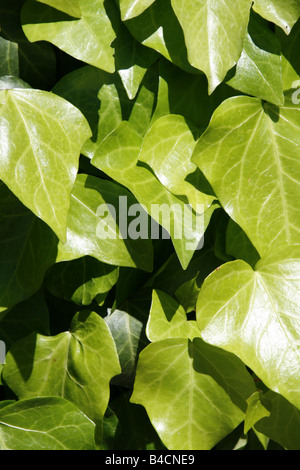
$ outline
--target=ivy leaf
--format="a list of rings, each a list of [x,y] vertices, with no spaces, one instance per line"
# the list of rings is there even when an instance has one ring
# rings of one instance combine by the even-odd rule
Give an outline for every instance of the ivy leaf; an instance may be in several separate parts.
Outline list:
[[[94,312],[82,311],[73,318],[69,331],[61,333],[55,336],[45,336],[33,333],[13,344],[6,356],[6,363],[3,369],[3,378],[5,382],[21,400],[39,396],[58,396],[68,399],[77,406],[90,418],[101,428],[102,419],[108,404],[109,396],[109,383],[112,377],[121,372],[114,342],[107,326],[103,319]]]
[[[47,274],[45,284],[50,292],[55,296],[69,300],[71,300],[78,305],[89,305],[95,297],[99,300],[103,301],[108,293],[117,281],[120,268],[102,263],[94,258],[85,256],[76,260],[57,263],[51,267]]]
[[[55,262],[57,251],[57,238],[50,228],[25,207],[20,202],[8,189],[1,181],[0,183],[0,241],[1,245],[0,258],[0,312],[7,310],[23,300],[27,299],[41,287],[46,270]]]
[[[110,21],[106,13],[104,4],[104,0],[79,0],[79,4],[81,11],[81,19],[75,19],[46,5],[38,3],[34,0],[27,0],[22,10],[21,19],[24,33],[30,42],[45,40],[50,42],[77,59],[104,70],[112,74],[115,70],[114,59],[114,50],[111,46],[112,42],[116,37]]]
[[[0,90],[0,127],[1,131],[0,154],[0,177],[21,202],[50,226],[60,239],[64,240],[66,233],[67,214],[69,209],[71,191],[77,174],[80,151],[83,144],[90,136],[90,129],[84,117],[79,110],[63,99],[48,92],[30,89]]]
[[[281,0],[255,0],[253,7],[255,11],[268,20],[276,24],[284,30],[286,34],[290,33],[293,26],[296,22],[300,16],[300,4],[298,0],[292,0],[283,3]]]
[[[36,0],[39,2],[50,6],[54,8],[64,12],[70,15],[71,16],[80,18],[81,16],[81,10],[79,0]]]
[[[192,340],[196,337],[200,337],[200,331],[195,321],[188,321],[184,308],[174,299],[170,295],[158,290],[153,290],[152,297],[152,302],[146,329],[147,338],[152,342],[170,338],[188,338]]]
[[[0,36],[0,71],[1,77],[8,75],[18,76],[19,71],[18,56],[18,47],[17,43],[7,40]]]
[[[223,207],[233,220],[242,228],[261,256],[270,249],[299,242],[300,222],[298,201],[300,197],[300,163],[298,158],[300,119],[298,107],[287,98],[285,106],[279,109],[269,104],[263,105],[259,100],[243,96],[226,100],[215,112],[208,128],[198,141],[192,159],[199,167],[211,184]]]
[[[102,180],[94,176],[78,174],[71,197],[71,204],[68,216],[67,237],[66,243],[59,243],[57,261],[64,261],[73,260],[85,256],[91,256],[105,263],[118,266],[129,266],[151,271],[153,254],[152,249],[152,243],[150,239],[132,239],[123,232],[127,229],[126,221],[119,198],[124,197],[128,207],[136,203],[134,197],[124,188],[110,181]]]
[[[288,401],[280,395],[269,390],[267,393],[263,395],[261,399],[263,407],[268,411],[268,415],[256,422],[255,427],[256,430],[264,434],[280,444],[287,450],[298,450],[300,445],[299,432],[298,432],[300,424],[300,410],[295,407]]]
[[[235,357],[218,348],[211,347],[198,338],[192,342],[186,339],[171,338],[153,343],[148,346],[140,353],[134,389],[131,401],[144,406],[153,425],[166,447],[171,450],[208,450],[239,425],[244,419],[245,400],[254,390],[254,383],[241,362]]]
[[[270,31],[267,23],[262,21],[259,17],[252,15],[248,28],[248,32],[245,37],[241,56],[238,60],[234,76],[226,83],[229,85],[247,94],[255,96],[270,102],[277,106],[283,106],[284,102],[280,46],[278,39],[274,33]]]
[[[139,15],[151,5],[156,0],[119,0],[120,8],[121,12],[122,20],[125,21],[131,18],[135,17]]]
[[[298,340],[300,331],[299,310],[300,300],[299,295],[300,289],[300,245],[293,245],[279,248],[263,258],[256,265],[254,270],[246,263],[242,261],[235,261],[224,264],[210,275],[205,281],[200,292],[197,303],[197,319],[202,338],[209,343],[225,349],[235,354],[245,362],[269,388],[279,393],[300,409],[299,388],[300,370],[299,361],[300,349]]]
[[[195,211],[200,213],[205,211],[212,203],[215,199],[213,195],[206,194],[192,184],[188,180],[188,176],[195,172],[197,168],[195,164],[190,161],[190,159],[196,144],[191,131],[184,118],[181,116],[169,114],[161,117],[155,121],[148,131],[143,141],[139,155],[139,160],[148,164],[152,169],[161,183],[172,193],[178,196],[186,196],[189,202]]]
[[[171,236],[176,251],[182,265],[186,268],[204,233],[204,229],[215,207],[209,208],[207,218],[202,215],[194,215],[191,211],[192,222],[191,226],[187,224],[183,225],[183,217],[185,205],[181,200],[170,193],[156,178],[148,169],[138,164],[138,157],[142,141],[141,137],[129,123],[125,121],[104,140],[92,159],[92,164],[106,173],[112,178],[128,188],[135,196],[139,202],[157,223],[160,223]],[[170,222],[154,209],[159,209],[164,204],[170,211]],[[198,220],[198,229],[195,228]]]
[[[228,72],[237,62],[242,52],[243,42],[247,29],[252,0],[224,0],[221,2],[215,2],[211,0],[171,0],[172,6],[183,29],[188,53],[188,59],[192,66],[201,70],[206,74],[209,84],[209,94],[222,82]]]
[[[94,423],[87,418],[75,405],[64,399],[56,397],[46,397],[19,401],[4,407],[0,409],[0,450],[65,450],[95,450],[94,437]]]

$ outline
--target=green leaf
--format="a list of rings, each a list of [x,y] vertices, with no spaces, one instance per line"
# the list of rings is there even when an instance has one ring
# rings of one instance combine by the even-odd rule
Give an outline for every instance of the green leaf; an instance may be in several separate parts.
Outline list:
[[[119,0],[120,8],[121,12],[122,20],[125,21],[131,18],[135,17],[139,15],[151,5],[156,0]]]
[[[211,184],[222,205],[230,216],[245,232],[261,256],[271,248],[276,248],[284,244],[299,243],[300,222],[298,201],[300,197],[300,169],[298,156],[300,119],[298,107],[287,98],[285,106],[279,109],[269,104],[264,105],[257,99],[246,97],[236,97],[225,101],[216,111],[207,130],[200,138],[196,146],[192,160],[197,164]]]
[[[93,176],[78,174],[71,197],[71,203],[68,215],[67,236],[66,243],[59,243],[57,261],[66,261],[76,259],[87,255],[105,263],[118,266],[126,266],[137,267],[148,271],[152,271],[152,242],[148,239],[135,239],[127,238],[125,232],[127,228],[126,215],[122,210],[122,203],[119,198],[124,197],[128,207],[137,203],[133,196],[124,188],[110,181],[103,180]]]
[[[269,412],[269,416],[261,419],[255,425],[255,429],[260,432],[265,434],[288,450],[298,450],[300,446],[299,430],[300,420],[300,410],[295,407],[281,396],[276,393],[269,391],[262,398],[262,404]]]
[[[169,114],[161,117],[154,122],[147,133],[143,141],[139,155],[139,160],[146,163],[150,166],[161,183],[173,194],[179,196],[186,196],[190,204],[196,212],[201,213],[205,211],[212,203],[215,199],[213,195],[206,194],[192,184],[188,180],[188,176],[195,172],[197,168],[195,164],[190,161],[194,148],[196,144],[191,131],[184,118],[181,116]]]
[[[0,410],[0,449],[5,450],[95,450],[94,437],[94,425],[78,408],[68,401],[57,397],[47,397],[20,401],[6,406]]]
[[[19,201],[7,188],[1,181],[0,183],[0,241],[1,245],[0,258],[0,312],[12,307],[23,300],[27,299],[41,287],[45,273],[49,266],[55,262],[57,250],[57,237],[45,223],[36,217],[26,208]]]
[[[299,313],[300,300],[299,296],[300,278],[300,245],[280,247],[259,261],[254,270],[246,263],[242,261],[236,261],[225,264],[208,276],[201,289],[197,304],[197,319],[202,338],[209,343],[225,349],[235,354],[245,362],[269,388],[280,393],[295,406],[300,407],[299,390],[300,377],[299,356],[300,352],[298,339],[300,330]]]
[[[95,4],[95,0],[78,0],[82,15],[80,19],[75,19],[46,5],[37,3],[33,0],[27,0],[23,6],[21,18],[24,32],[30,42],[45,40],[50,42],[74,57],[89,64],[97,67],[111,73],[115,71],[114,58],[114,50],[111,44],[116,37],[110,21],[106,13],[104,4],[104,0],[98,0]]]
[[[262,403],[261,398],[261,394],[259,391],[255,391],[247,400],[248,407],[247,409],[244,426],[244,431],[246,435],[250,429],[260,420],[265,417],[270,416],[270,412],[265,407]]]
[[[80,4],[79,0],[37,0],[38,2],[43,3],[57,9],[66,13],[74,17],[81,17],[81,11]]]
[[[291,33],[287,36],[280,28],[276,28],[276,34],[280,40],[282,53],[282,61],[283,83],[284,90],[289,90],[293,88],[299,88],[300,78],[300,60],[298,52],[298,47],[300,32],[300,21],[299,19],[293,28]],[[299,94],[298,92],[295,99],[299,99]]]
[[[134,379],[136,365],[140,349],[147,344],[142,334],[144,326],[141,321],[124,311],[119,310],[115,310],[109,313],[104,319],[113,337],[115,342],[122,371],[120,376],[118,376],[113,379],[113,383],[116,384],[131,387]]]
[[[150,344],[140,353],[133,394],[130,401],[144,406],[152,423],[163,442],[171,450],[208,450],[238,426],[244,419],[245,400],[253,391],[253,381],[241,362],[233,356],[219,349],[206,344],[199,338],[192,341],[185,339],[178,339],[172,338]]]
[[[3,379],[20,399],[25,399],[40,396],[58,396],[68,399],[77,406],[100,427],[109,399],[109,383],[112,377],[120,372],[120,367],[114,342],[107,326],[103,319],[94,312],[82,311],[73,318],[69,331],[61,333],[55,336],[45,336],[37,334],[31,334],[13,344],[6,356],[6,363],[3,369]]]
[[[255,0],[253,7],[255,11],[268,20],[276,24],[284,30],[286,34],[290,33],[293,26],[299,18],[300,14],[300,4],[298,0],[291,0],[287,2],[283,2],[280,0]]]
[[[151,308],[147,324],[146,331],[147,336],[150,341],[153,342],[169,338],[188,338],[192,340],[196,337],[200,337],[200,332],[196,322],[194,321],[187,321],[186,313],[184,309],[177,301],[167,294],[162,291],[157,290],[153,290]]]
[[[0,90],[0,125],[2,138],[0,144],[0,176],[4,182],[20,200],[26,206],[39,217],[46,222],[61,239],[65,240],[67,215],[69,209],[71,192],[76,176],[80,151],[83,144],[90,135],[90,129],[85,119],[79,110],[63,99],[51,93],[37,90],[26,89]]]
[[[186,268],[193,254],[199,243],[204,232],[204,228],[208,222],[210,214],[206,220],[204,216],[200,215],[196,216],[191,212],[187,213],[191,215],[192,221],[191,227],[189,224],[183,225],[183,217],[185,206],[183,202],[168,191],[164,187],[148,169],[138,164],[138,157],[143,138],[128,123],[124,122],[104,140],[92,159],[92,164],[129,189],[135,196],[139,202],[155,221],[161,224],[171,236],[176,251],[182,265]],[[170,225],[167,218],[162,218],[162,214],[158,210],[163,203],[165,209],[170,211]],[[197,220],[201,228],[195,229]],[[210,211],[215,210],[212,207]]]
[[[267,23],[262,21],[259,17],[252,15],[247,34],[244,40],[242,53],[240,59],[238,60],[234,76],[227,83],[234,88],[248,94],[268,101],[278,106],[282,106],[284,102],[280,48],[280,44],[275,34],[270,31]]]
[[[78,305],[89,305],[96,296],[99,299],[104,300],[107,294],[117,281],[119,273],[119,268],[105,264],[92,257],[85,256],[76,260],[57,263],[51,267],[47,274],[45,283],[49,291],[56,296],[67,300],[71,300]]]
[[[0,73],[1,77],[7,75],[18,75],[19,71],[18,56],[18,47],[17,43],[12,42],[1,37],[0,38]]]
[[[187,51],[184,38],[183,31],[171,5],[171,0],[156,0],[150,7],[137,17],[127,20],[125,24],[134,38],[142,44],[153,49],[184,70],[193,73],[201,73],[190,65],[187,56]]]
[[[206,74],[209,84],[209,93],[212,93],[215,88],[222,82],[229,70],[237,63],[242,51],[244,37],[246,34],[252,0],[224,0],[221,2],[215,2],[211,0],[171,0],[172,6],[184,31],[184,35],[188,53],[188,59],[192,66],[201,70]]]

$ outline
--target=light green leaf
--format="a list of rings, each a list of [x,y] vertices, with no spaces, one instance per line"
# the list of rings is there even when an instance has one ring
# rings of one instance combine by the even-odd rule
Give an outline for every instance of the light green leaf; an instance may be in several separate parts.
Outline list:
[[[282,0],[254,0],[254,4],[253,7],[255,11],[268,20],[276,24],[284,30],[286,34],[290,33],[293,26],[299,18],[300,14],[300,4],[299,0],[290,0],[287,2],[282,2]]]
[[[57,238],[50,228],[27,209],[20,202],[7,188],[1,181],[0,184],[0,242],[1,246],[0,255],[0,312],[7,310],[23,300],[27,299],[41,287],[45,273],[49,266],[55,262],[57,250]]]
[[[262,393],[256,390],[247,400],[247,406],[248,404],[244,425],[244,431],[246,435],[250,429],[260,420],[265,417],[270,416],[270,411],[268,411],[262,403],[261,398]]]
[[[200,339],[189,340],[172,338],[150,344],[140,353],[134,389],[131,401],[144,406],[152,423],[163,442],[169,450],[208,450],[237,427],[244,419],[245,401],[254,390],[254,383],[242,363],[236,358],[218,348],[211,347]]]
[[[62,11],[74,17],[81,17],[81,12],[79,0],[37,0],[38,2],[43,3],[57,9]]]
[[[300,410],[295,407],[280,395],[276,393],[269,391],[262,398],[262,404],[269,412],[269,416],[258,421],[255,425],[255,429],[259,432],[263,433],[288,450],[298,450],[300,446],[299,425],[300,427]]]
[[[79,305],[89,305],[97,295],[97,299],[104,300],[107,294],[118,280],[119,268],[103,263],[92,257],[85,256],[76,260],[57,263],[51,267],[47,274],[45,283],[47,288],[54,296],[70,300]]]
[[[190,204],[196,212],[201,213],[205,211],[212,203],[215,199],[215,197],[200,191],[197,187],[188,181],[188,176],[195,172],[197,168],[195,164],[190,161],[194,148],[196,144],[191,131],[183,116],[169,114],[161,117],[154,122],[147,133],[143,141],[139,155],[139,160],[145,162],[150,166],[161,183],[173,194],[179,196],[186,196]]]
[[[188,338],[192,340],[196,337],[200,337],[200,331],[195,321],[188,321],[184,308],[172,297],[162,291],[157,290],[153,290],[152,297],[152,302],[148,322],[147,321],[146,333],[149,340],[153,342],[169,338]]]
[[[109,313],[104,319],[110,330],[115,342],[122,371],[120,376],[118,376],[113,379],[113,383],[116,384],[131,387],[134,379],[136,365],[140,349],[146,345],[147,343],[142,335],[144,326],[141,321],[124,311],[119,310],[115,310]]]
[[[45,336],[33,333],[13,344],[6,356],[6,363],[3,369],[3,378],[8,386],[12,389],[19,399],[25,399],[40,396],[58,396],[68,399],[77,406],[100,427],[98,432],[101,432],[102,419],[108,404],[109,396],[109,383],[112,377],[121,372],[114,342],[107,326],[103,319],[94,312],[82,311],[73,317],[70,330],[54,336]]]
[[[90,129],[85,119],[78,109],[63,99],[49,92],[29,89],[0,90],[0,124],[1,132],[0,153],[0,176],[3,181],[20,200],[27,207],[50,226],[60,239],[65,240],[67,215],[69,209],[71,192],[76,176],[80,151],[83,144],[90,136]]]
[[[300,198],[300,162],[298,156],[298,150],[300,142],[300,118],[298,106],[294,104],[287,98],[285,106],[279,109],[269,104],[263,105],[260,100],[244,96],[226,100],[216,111],[207,130],[200,138],[196,146],[192,160],[197,164],[211,184],[223,207],[230,216],[245,232],[261,256],[268,250],[286,244],[298,243],[300,228],[299,206],[297,202]]]
[[[57,261],[66,261],[76,259],[86,255],[91,256],[105,263],[118,266],[126,266],[137,267],[148,271],[152,271],[152,244],[150,239],[132,239],[126,236],[127,223],[119,197],[124,197],[128,207],[137,203],[133,196],[124,188],[110,181],[87,175],[78,174],[71,197],[71,204],[68,216],[67,237],[66,243],[59,243]]]
[[[61,398],[55,397],[47,397],[20,401],[6,406],[0,410],[0,450],[95,450],[94,437],[94,423],[87,418],[79,409],[70,402]]]
[[[121,12],[122,20],[125,21],[131,18],[135,17],[139,15],[149,7],[155,0],[119,0],[120,8]]]
[[[238,90],[270,102],[281,107],[284,103],[280,46],[278,39],[274,33],[270,31],[268,23],[263,21],[259,17],[252,15],[247,34],[244,40],[242,53],[240,59],[238,60],[234,76],[226,83]]]
[[[104,4],[104,0],[78,0],[82,15],[80,19],[74,19],[64,13],[54,9],[46,5],[38,3],[33,0],[27,0],[23,6],[21,18],[24,32],[28,39],[32,42],[44,40],[52,43],[77,59],[111,73],[115,71],[114,58],[114,50],[111,44],[116,37],[110,21],[107,15]]]
[[[237,261],[226,263],[208,277],[202,287],[197,303],[197,319],[202,338],[209,343],[225,349],[237,355],[254,371],[267,387],[281,394],[296,406],[300,407],[299,391],[300,385],[300,346],[299,342],[300,324],[300,296],[300,244],[279,248],[258,262],[254,270],[246,263],[242,261]]]
[[[140,203],[156,222],[160,223],[171,236],[176,251],[182,265],[186,268],[190,260],[202,237],[205,228],[211,214],[206,218],[201,215],[194,215],[187,206],[181,200],[170,193],[156,178],[148,169],[138,164],[138,156],[142,142],[142,138],[133,128],[129,123],[125,121],[104,140],[92,159],[92,164],[129,189],[135,196]],[[192,218],[192,224],[187,223],[183,225],[185,209]],[[158,211],[164,203],[163,209],[169,212],[169,217],[162,217],[162,213]],[[195,227],[198,220],[198,229]],[[213,211],[214,207],[208,210]]]
[[[220,2],[215,2],[211,0],[171,0],[172,6],[183,29],[188,53],[188,58],[191,65],[203,71],[208,78],[210,94],[222,82],[228,72],[237,62],[242,52],[243,42],[247,29],[252,0],[223,0]]]

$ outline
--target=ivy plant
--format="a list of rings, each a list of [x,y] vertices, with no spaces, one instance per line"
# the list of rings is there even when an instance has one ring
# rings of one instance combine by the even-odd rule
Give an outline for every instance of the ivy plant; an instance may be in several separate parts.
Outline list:
[[[300,450],[300,59],[300,0],[52,0],[0,0],[0,450],[43,450]]]

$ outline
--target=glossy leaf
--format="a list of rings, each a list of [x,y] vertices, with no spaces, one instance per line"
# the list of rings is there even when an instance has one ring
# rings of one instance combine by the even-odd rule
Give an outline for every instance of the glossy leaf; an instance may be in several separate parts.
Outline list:
[[[211,184],[222,205],[229,215],[245,232],[261,256],[270,248],[276,248],[284,244],[298,243],[300,228],[299,206],[296,202],[300,196],[300,171],[298,155],[299,137],[298,130],[300,126],[298,107],[287,98],[285,106],[279,109],[267,104],[263,106],[259,100],[247,97],[237,97],[225,101],[216,111],[207,130],[198,141],[192,160],[197,164]]]
[[[0,126],[2,138],[0,144],[0,176],[3,181],[20,200],[26,206],[52,228],[59,238],[65,239],[66,232],[67,214],[69,209],[71,192],[76,176],[80,151],[83,144],[90,135],[90,129],[83,115],[71,104],[59,97],[47,92],[27,89],[0,90]]]
[[[114,342],[107,326],[102,318],[94,312],[84,311],[75,315],[69,331],[61,333],[55,336],[47,336],[32,334],[15,343],[7,354],[6,363],[3,369],[3,378],[8,385],[21,400],[40,396],[58,396],[68,399],[77,406],[98,425],[101,425],[102,419],[108,404],[109,396],[109,383],[112,377],[120,372],[120,368]],[[26,359],[23,357],[26,350]]]
[[[157,290],[153,290],[151,308],[147,324],[146,331],[147,336],[151,342],[153,342],[169,338],[188,338],[192,340],[196,337],[200,337],[200,331],[195,321],[188,321],[184,308],[172,297],[162,291]]]
[[[296,22],[300,16],[300,4],[298,0],[292,0],[283,3],[281,0],[255,0],[253,6],[254,10],[269,21],[273,22],[279,26],[284,30],[286,34],[290,33],[293,26]]]
[[[0,450],[94,450],[93,438],[95,426],[77,407],[70,402],[61,398],[49,397],[45,397],[19,401],[0,409]]]
[[[68,216],[67,237],[66,243],[59,243],[57,261],[66,261],[75,259],[85,256],[91,256],[102,262],[113,265],[137,267],[150,271],[152,267],[152,244],[150,239],[135,239],[127,238],[124,230],[126,229],[124,215],[119,197],[124,197],[128,207],[136,202],[130,193],[125,189],[109,181],[102,180],[93,176],[79,174],[76,180],[71,197],[71,204]],[[122,227],[120,228],[122,218]]]
[[[210,449],[225,436],[238,426],[244,417],[244,401],[252,391],[254,386],[252,380],[238,359],[220,349],[211,347],[198,338],[193,341],[173,338],[153,343],[146,347],[140,354],[134,391],[130,401],[144,405],[152,423],[163,442],[171,450],[205,450]]]
[[[147,343],[143,336],[143,331],[144,327],[143,322],[124,311],[119,310],[115,310],[109,313],[104,319],[113,337],[115,342],[122,371],[120,376],[118,376],[113,379],[113,383],[116,384],[126,386],[131,386],[134,379],[135,370],[139,352]]]
[[[212,93],[215,88],[222,82],[228,72],[236,63],[241,55],[244,37],[246,33],[251,5],[251,0],[240,0],[216,2],[209,0],[190,0],[186,1],[180,0],[171,0],[172,6],[183,29],[190,63],[196,68],[200,69],[206,74],[209,84],[209,92]]]
[[[262,22],[258,17],[253,15],[250,22],[243,44],[243,48],[241,56],[238,60],[234,76],[227,83],[231,86],[247,94],[255,96],[270,102],[281,107],[284,103],[280,46],[278,39],[275,34],[271,32],[266,22]]]
[[[208,276],[201,289],[197,304],[197,319],[202,338],[209,343],[223,348],[235,354],[245,362],[269,388],[279,393],[296,406],[300,408],[299,391],[300,370],[299,365],[299,343],[298,339],[300,330],[299,315],[300,245],[280,247],[258,262],[254,270],[246,263],[242,261],[236,261],[225,264]]]
[[[161,183],[172,193],[179,196],[186,196],[193,209],[197,212],[204,212],[211,204],[215,200],[214,196],[202,192],[196,187],[188,181],[188,176],[195,172],[197,167],[190,160],[192,154],[195,146],[195,142],[191,132],[183,117],[176,115],[169,114],[156,120],[147,133],[143,141],[139,155],[139,160],[145,162],[150,166]]]
[[[94,258],[85,256],[76,260],[57,263],[51,268],[47,275],[45,284],[51,293],[56,296],[67,300],[71,300],[78,305],[89,305],[95,297],[99,300],[103,301],[108,293],[117,281],[119,272],[119,268],[106,264],[102,263]]]
[[[18,60],[18,48],[17,43],[12,42],[7,40],[0,36],[0,72],[1,76],[10,75],[18,75],[19,71]]]
[[[156,222],[160,223],[170,234],[176,251],[183,266],[186,267],[190,260],[201,239],[201,230],[203,234],[205,223],[209,223],[201,215],[197,217],[200,228],[198,231],[193,228],[196,226],[196,218],[192,213],[193,227],[186,226],[186,227],[185,231],[182,226],[184,210],[184,203],[169,192],[155,177],[148,169],[138,164],[138,156],[142,142],[141,137],[128,123],[124,122],[104,140],[92,160],[93,164],[123,185],[130,189],[137,199]],[[156,206],[166,204],[170,211],[170,224],[166,218],[162,218],[162,214],[155,212]]]
[[[114,50],[111,44],[116,37],[110,21],[106,13],[104,4],[104,0],[97,1],[96,3],[92,0],[78,0],[79,6],[81,10],[81,19],[75,19],[46,5],[38,3],[33,0],[27,0],[22,10],[22,23],[24,32],[27,38],[32,42],[44,40],[50,42],[69,54],[78,59],[111,73],[115,71],[114,58]]]

